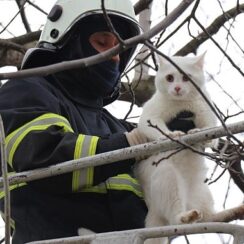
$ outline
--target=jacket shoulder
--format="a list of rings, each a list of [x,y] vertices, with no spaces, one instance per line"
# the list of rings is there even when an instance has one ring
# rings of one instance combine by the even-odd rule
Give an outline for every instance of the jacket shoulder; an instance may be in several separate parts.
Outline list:
[[[7,107],[10,105],[14,107],[19,107],[21,104],[25,106],[30,104],[44,106],[50,105],[50,102],[54,103],[58,101],[53,91],[54,89],[47,80],[41,77],[30,77],[32,78],[20,79],[12,79],[6,82],[0,89],[0,103]]]
[[[15,92],[19,91],[18,89],[24,90],[24,89],[28,88],[28,90],[33,89],[31,90],[40,89],[47,89],[48,87],[48,82],[45,78],[41,77],[29,77],[31,78],[17,79],[11,79],[9,80],[1,87],[0,92],[2,93],[13,88],[17,91]]]

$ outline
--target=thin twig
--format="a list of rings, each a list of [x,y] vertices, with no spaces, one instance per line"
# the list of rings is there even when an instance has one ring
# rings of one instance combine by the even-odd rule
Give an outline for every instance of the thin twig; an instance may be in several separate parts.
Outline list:
[[[28,33],[32,32],[31,31],[30,25],[29,24],[25,13],[25,9],[24,6],[27,1],[23,0],[25,1],[21,0],[16,0],[16,2],[20,10],[20,12],[21,18],[27,32]]]
[[[8,27],[16,18],[19,14],[20,12],[23,8],[26,2],[26,0],[25,1],[22,6],[22,8],[21,6],[19,10],[9,22],[0,32],[1,35]]]
[[[216,157],[212,154],[208,153],[206,153],[203,151],[201,151],[194,147],[190,145],[185,143],[178,139],[176,139],[170,136],[159,128],[157,125],[153,125],[150,120],[148,122],[149,126],[156,129],[157,130],[163,135],[167,138],[177,143],[185,149],[188,149],[195,153],[208,157],[213,160],[217,161],[221,160],[220,159]],[[223,161],[223,158],[222,159]]]
[[[28,3],[38,10],[45,15],[48,15],[48,13],[46,12],[37,5],[32,2],[29,0],[27,0]]]
[[[159,160],[153,162],[152,165],[157,167],[159,163],[160,163],[164,160],[168,159],[173,156],[182,151],[183,149],[184,151],[184,148],[180,148],[176,150],[169,154],[168,156],[160,158]]]
[[[209,38],[218,48],[224,55],[234,68],[244,77],[244,73],[239,66],[234,63],[234,62],[230,57],[218,43],[207,31],[204,27],[196,17],[193,17],[194,20],[197,24]]]
[[[4,203],[4,210],[5,230],[5,244],[10,244],[10,235],[11,231],[10,226],[10,200],[9,183],[8,179],[7,160],[5,142],[5,136],[3,123],[1,115],[0,116],[0,133],[1,153],[1,167],[3,179],[3,188],[5,196]]]
[[[224,174],[227,170],[226,168],[224,169],[223,170],[219,175],[219,176],[215,178],[215,179],[208,183],[208,185],[210,185],[218,181]]]
[[[120,36],[120,35],[116,30],[113,25],[109,16],[107,13],[106,8],[104,2],[104,0],[101,0],[102,9],[103,13],[103,15],[108,26],[110,30],[116,37],[118,39],[119,43],[122,47],[122,49],[125,45],[124,41]]]
[[[226,204],[230,189],[230,187],[231,179],[232,179],[230,175],[228,182],[228,186],[226,191],[224,200],[223,205],[224,210],[226,208]]]

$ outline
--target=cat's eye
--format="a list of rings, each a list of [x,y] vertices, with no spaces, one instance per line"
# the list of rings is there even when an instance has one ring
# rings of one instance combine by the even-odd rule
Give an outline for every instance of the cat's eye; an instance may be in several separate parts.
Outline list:
[[[185,82],[189,81],[189,76],[185,75],[183,75],[182,80]]]
[[[169,74],[166,76],[166,80],[169,82],[173,82],[174,80],[174,76],[171,74]]]

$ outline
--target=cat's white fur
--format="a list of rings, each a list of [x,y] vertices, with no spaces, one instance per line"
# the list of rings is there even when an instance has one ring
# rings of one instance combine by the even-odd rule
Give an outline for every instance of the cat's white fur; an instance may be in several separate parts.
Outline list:
[[[152,163],[168,156],[172,151],[155,155],[143,160],[137,164],[135,169],[136,175],[143,189],[147,206],[149,210],[146,219],[146,227],[151,227],[205,221],[214,213],[212,196],[208,187],[204,182],[207,170],[204,161],[204,157],[189,150],[184,150],[162,161],[156,166]],[[197,90],[193,86],[190,81],[184,81],[183,75],[171,64],[167,61],[159,57],[160,63],[160,67],[157,73],[155,83],[156,87],[156,91],[150,100],[145,103],[138,127],[145,135],[151,139],[157,139],[164,136],[157,129],[153,128],[148,125],[148,120],[169,135],[175,137],[184,134],[179,131],[172,132],[167,128],[166,123],[176,116],[179,112],[186,110],[194,113],[194,121],[196,128],[200,129],[208,127],[212,127],[216,125],[216,119],[214,114]],[[171,58],[185,73],[189,75],[205,95],[209,98],[208,94],[205,87],[205,82],[203,69],[204,55],[196,57],[173,57]],[[154,244],[159,243],[167,243],[166,237],[158,239],[149,239],[146,243]],[[193,133],[194,129],[188,132]],[[167,81],[167,77],[171,82]]]

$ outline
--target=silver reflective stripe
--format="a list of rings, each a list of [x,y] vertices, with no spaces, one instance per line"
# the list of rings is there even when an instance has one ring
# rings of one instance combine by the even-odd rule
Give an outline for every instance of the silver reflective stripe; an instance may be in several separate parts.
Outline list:
[[[114,177],[109,178],[106,182],[107,187],[108,189],[119,190],[126,190],[134,192],[137,195],[142,197],[142,191],[140,186],[138,182],[134,179],[128,175],[124,175],[126,174],[122,175],[121,175]]]
[[[82,187],[90,185],[91,181],[90,176],[91,178],[91,168],[89,167],[90,168],[85,168],[80,170],[79,183],[78,189],[82,188]],[[90,155],[89,151],[91,143],[92,136],[85,136],[85,138],[83,142],[82,152],[80,156],[82,158]],[[93,166],[92,169],[93,171]]]
[[[136,179],[132,178],[130,175],[126,174],[122,174],[117,176],[109,178],[109,179],[95,186],[90,187],[82,189],[81,191],[84,192],[104,193],[107,193],[107,190],[128,191],[132,192],[138,196],[138,197],[143,198],[143,194],[140,186]]]
[[[95,136],[79,135],[77,139],[77,142],[75,148],[74,158],[76,159],[87,156],[94,155],[95,153],[98,137]],[[91,187],[93,183],[94,167],[90,167],[83,169],[74,171],[73,173],[72,184],[72,189],[74,192],[79,191],[85,187]]]

